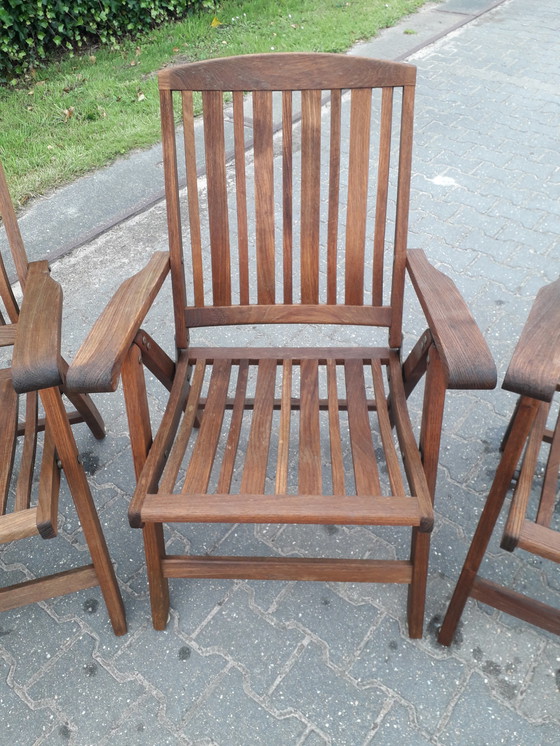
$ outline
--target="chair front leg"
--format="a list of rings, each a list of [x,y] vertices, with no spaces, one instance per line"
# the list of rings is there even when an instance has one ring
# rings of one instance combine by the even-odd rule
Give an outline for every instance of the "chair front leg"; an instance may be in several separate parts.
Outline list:
[[[162,523],[146,523],[143,528],[144,544],[146,559],[153,627],[157,630],[165,630],[168,621],[170,604],[168,579],[164,577],[162,561],[165,556],[165,545]]]

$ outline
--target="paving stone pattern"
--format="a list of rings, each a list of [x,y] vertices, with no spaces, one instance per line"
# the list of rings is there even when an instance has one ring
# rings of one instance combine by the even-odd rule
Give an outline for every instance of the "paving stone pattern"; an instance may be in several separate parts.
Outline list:
[[[424,640],[409,641],[405,626],[405,589],[396,586],[283,582],[173,581],[171,617],[166,632],[152,631],[140,532],[129,530],[125,513],[133,479],[121,393],[97,399],[107,421],[108,438],[97,444],[83,427],[76,432],[125,599],[130,631],[123,639],[112,635],[97,588],[0,615],[0,694],[1,742],[15,746],[194,744],[199,746],[412,744],[416,745],[560,744],[560,639],[470,601],[451,650],[434,641],[497,462],[497,447],[515,400],[512,394],[497,392],[453,392],[449,398],[439,480]],[[558,39],[560,10],[556,0],[509,0],[413,56],[419,68],[410,246],[424,248],[435,263],[453,277],[465,295],[495,354],[501,378],[537,289],[559,276],[560,172]],[[159,203],[55,263],[54,274],[65,289],[64,341],[71,356],[95,314],[125,276],[141,267],[152,250],[166,247],[164,206]],[[302,554],[319,547],[343,555],[393,552],[386,529],[303,527],[301,532],[279,527],[180,526],[167,534],[171,551]],[[83,537],[64,492],[59,540],[5,546],[0,552],[5,584],[84,556]],[[483,570],[488,577],[514,583],[560,606],[559,569],[525,555],[506,555],[494,540]],[[169,348],[173,338],[168,320],[169,289],[166,285],[146,325]],[[408,347],[423,326],[415,308],[406,320]],[[155,386],[149,396],[157,420],[166,399]]]

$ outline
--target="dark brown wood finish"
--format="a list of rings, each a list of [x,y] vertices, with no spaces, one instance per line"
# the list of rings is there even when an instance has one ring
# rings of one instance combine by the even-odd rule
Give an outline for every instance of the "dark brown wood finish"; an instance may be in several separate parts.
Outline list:
[[[104,426],[100,415],[89,396],[67,391],[65,384],[67,364],[61,356],[62,289],[50,276],[47,262],[39,261],[28,264],[3,172],[0,165],[0,209],[23,293],[21,312],[17,305],[0,256],[0,295],[12,324],[0,328],[8,332],[1,335],[1,345],[13,345],[12,363],[0,377],[0,544],[33,536],[48,539],[56,537],[61,469],[65,474],[93,563],[52,575],[48,575],[0,589],[0,611],[98,585],[103,593],[113,628],[117,635],[126,633],[125,612],[114,572],[71,429],[72,424],[85,421],[96,437],[104,437]],[[62,393],[66,393],[77,411],[67,412],[62,399]],[[14,467],[18,469],[14,494],[7,492]],[[23,440],[18,460],[14,463],[14,450],[18,436]],[[38,396],[42,399],[43,417],[39,418]],[[43,443],[37,448],[37,437],[44,431]]]
[[[169,403],[153,444],[131,416],[131,435],[136,462],[145,460],[129,510],[131,526],[143,527],[154,627],[164,628],[169,612],[168,577],[248,577],[408,583],[410,587],[408,615],[410,635],[422,635],[429,547],[444,395],[447,385],[492,386],[492,360],[454,286],[429,267],[423,255],[408,263],[430,326],[403,370],[400,359],[410,187],[415,70],[411,65],[337,55],[293,53],[210,60],[164,70],[159,75],[171,273],[178,362],[174,371],[160,354],[157,377],[170,387]],[[167,557],[163,532],[165,522],[195,522],[385,525],[412,532],[410,557],[399,560]],[[313,347],[188,346],[190,328],[234,325],[250,327],[264,324],[294,324],[380,327],[388,336],[389,346]],[[138,302],[129,327],[113,332],[114,321],[101,321],[77,358],[71,382],[115,386],[120,361],[146,308]],[[421,451],[415,439],[405,399],[427,371],[428,377]],[[180,98],[186,154],[187,194],[179,192],[173,98]],[[201,94],[203,123],[196,138],[192,96]],[[131,374],[124,383],[144,410],[137,377]],[[191,243],[190,256],[182,258],[183,228]],[[126,286],[119,296],[119,309],[129,302]],[[387,238],[387,223],[395,223],[394,238]],[[440,298],[443,289],[450,294],[449,308]],[[199,178],[201,162],[206,162],[206,180]],[[220,332],[207,329],[208,339],[218,339]],[[389,196],[393,184],[397,188],[396,203]],[[231,135],[233,147],[228,157],[226,143]]]
[[[558,324],[560,320],[560,280],[544,287],[537,295],[510,363],[503,387],[521,392],[502,443],[502,455],[485,505],[439,635],[440,643],[451,644],[464,607],[469,597],[560,635],[560,610],[512,589],[481,577],[478,573],[508,491],[515,484],[501,542],[502,548],[512,552],[518,547],[553,562],[560,563],[560,533],[552,523],[557,494],[560,460],[560,415],[553,430],[548,430],[547,423],[553,393],[559,387],[560,365]],[[539,458],[544,443],[550,449],[538,499]],[[521,459],[520,474],[514,475]]]

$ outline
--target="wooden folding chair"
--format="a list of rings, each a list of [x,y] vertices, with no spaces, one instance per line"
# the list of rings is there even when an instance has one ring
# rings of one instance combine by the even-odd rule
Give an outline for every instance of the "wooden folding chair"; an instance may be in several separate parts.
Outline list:
[[[558,483],[560,463],[560,415],[552,429],[546,427],[554,394],[560,387],[560,279],[539,290],[507,371],[503,387],[520,395],[502,444],[502,455],[485,505],[438,637],[442,644],[451,645],[465,605],[469,597],[560,635],[560,609],[554,607],[480,576],[478,572],[508,492],[514,486],[512,498],[500,546],[511,552],[518,547],[538,556],[560,563],[560,531],[554,511],[558,498]],[[550,445],[539,496],[537,466],[543,443]],[[522,460],[518,476],[515,471]]]
[[[46,539],[56,536],[60,470],[64,471],[91,555],[92,564],[0,588],[0,612],[100,584],[115,634],[126,633],[124,607],[101,527],[71,429],[71,423],[85,421],[97,438],[105,436],[103,422],[89,395],[66,393],[64,381],[67,364],[60,355],[62,296],[61,288],[49,275],[48,262],[41,261],[28,264],[2,167],[0,163],[0,212],[24,294],[21,312],[12,290],[3,260],[0,255],[0,295],[9,324],[0,311],[0,348],[13,348],[11,364],[0,369],[0,544],[38,535]],[[21,437],[23,442],[17,464],[19,473],[14,477],[16,441]],[[63,392],[68,394],[76,409],[67,414],[62,397]],[[44,431],[42,448],[37,449],[37,437]],[[36,471],[38,476],[35,501],[32,496]],[[39,398],[45,415],[40,417]]]
[[[327,54],[296,54],[246,56],[195,63],[161,71],[159,78],[177,358],[174,365],[138,329],[147,304],[167,271],[167,256],[155,255],[149,267],[119,290],[72,363],[68,381],[75,390],[111,390],[122,370],[131,419],[132,449],[139,478],[128,516],[133,527],[143,527],[154,627],[164,629],[168,617],[170,577],[328,580],[403,583],[409,585],[408,619],[410,636],[421,637],[440,432],[446,388],[494,387],[495,369],[489,350],[453,283],[430,265],[422,251],[406,251],[416,68],[410,65]],[[413,531],[410,556],[398,560],[260,557],[167,556],[162,523],[183,522],[388,525]],[[262,324],[295,325],[319,338],[326,325],[368,328],[363,345],[248,347],[253,326]],[[401,354],[404,285],[407,266],[430,326],[402,365]],[[141,360],[167,385],[172,384],[168,405],[153,443],[141,381]],[[181,215],[174,109],[175,97],[181,107],[186,166],[185,228]],[[418,447],[408,416],[406,398],[426,372],[424,415]],[[219,327],[242,326],[247,332],[241,347],[220,347]],[[215,344],[208,347],[190,345],[188,332],[206,327]],[[384,345],[374,346],[375,327],[385,330]],[[183,255],[182,232],[189,240],[190,250]],[[200,107],[203,122],[194,121]]]

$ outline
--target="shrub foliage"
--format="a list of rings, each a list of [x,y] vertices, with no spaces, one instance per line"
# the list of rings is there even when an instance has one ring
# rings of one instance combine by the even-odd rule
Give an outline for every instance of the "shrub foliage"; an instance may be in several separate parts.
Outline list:
[[[22,75],[52,58],[57,52],[74,51],[88,44],[103,43],[113,44],[124,37],[138,34],[166,21],[178,18],[193,10],[209,6],[208,0],[1,0],[0,5],[0,83]]]

